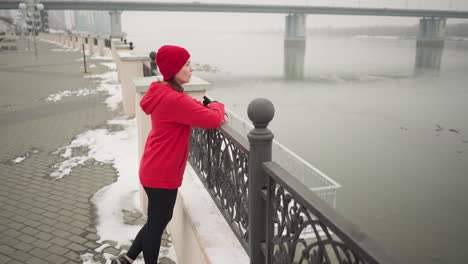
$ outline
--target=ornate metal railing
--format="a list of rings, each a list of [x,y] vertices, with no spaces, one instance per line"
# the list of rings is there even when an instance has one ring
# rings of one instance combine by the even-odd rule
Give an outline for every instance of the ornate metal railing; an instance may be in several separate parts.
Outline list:
[[[249,142],[228,125],[212,130],[193,129],[191,137],[191,149],[189,161],[248,254],[252,263],[294,264],[331,263],[396,263],[397,261],[368,236],[339,214],[326,202],[283,168],[276,162],[272,162],[272,149],[273,135],[267,126],[274,116],[274,106],[267,99],[257,99],[249,104],[248,113],[255,127],[247,135]]]
[[[334,209],[312,192],[275,162],[267,162],[263,164],[263,168],[266,173],[268,185],[264,197],[267,203],[266,216],[268,225],[266,233],[267,237],[266,241],[267,247],[265,254],[268,258],[270,263],[390,263],[395,263],[394,259],[384,251],[379,248],[376,243],[363,233],[354,225],[336,213]]]
[[[228,126],[223,126],[219,129],[207,130],[193,128],[191,138],[191,146],[189,158],[190,163],[207,189],[213,199],[228,223],[238,238],[243,247],[247,250],[248,246],[248,158],[249,148],[247,142],[238,134]]]

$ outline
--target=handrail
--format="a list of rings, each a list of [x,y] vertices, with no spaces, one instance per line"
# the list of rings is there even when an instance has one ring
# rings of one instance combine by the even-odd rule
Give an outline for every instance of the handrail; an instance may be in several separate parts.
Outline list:
[[[271,223],[270,237],[266,239],[270,243],[271,257],[277,259],[288,258],[288,263],[292,263],[303,256],[309,256],[315,253],[320,254],[322,259],[336,260],[340,263],[349,263],[354,259],[353,263],[389,263],[397,263],[394,257],[389,254],[372,239],[364,233],[355,225],[348,221],[288,172],[275,162],[265,162],[262,166],[264,171],[270,180],[268,190],[267,201],[270,215],[267,215],[267,223]],[[287,249],[292,248],[281,246],[286,243],[294,248],[299,245],[304,247],[303,252],[292,254]],[[305,239],[302,235],[306,229],[313,229],[314,238]],[[296,263],[302,263],[302,259]]]

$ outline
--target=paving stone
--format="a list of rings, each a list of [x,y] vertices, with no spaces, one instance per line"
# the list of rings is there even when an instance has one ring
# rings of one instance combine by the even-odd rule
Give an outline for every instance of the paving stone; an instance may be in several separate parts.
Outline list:
[[[49,211],[47,212],[43,214],[41,214],[45,217],[57,220],[57,219],[60,215],[57,213],[51,212]]]
[[[117,249],[113,247],[108,247],[106,248],[101,252],[111,254],[116,256],[119,255],[119,254],[121,250],[119,249]]]
[[[76,261],[80,260],[80,255],[72,251],[68,252],[67,254],[63,255],[65,257],[72,260],[76,260]],[[67,263],[69,263],[68,261]]]
[[[39,221],[39,220],[43,219],[43,216],[40,215],[35,213],[32,213],[28,215],[28,219],[29,218],[35,221]]]
[[[3,262],[4,260],[4,263],[8,263],[12,261],[12,259],[6,255],[2,254],[0,254],[0,258]]]
[[[89,225],[88,224],[81,221],[74,221],[70,223],[73,226],[80,228],[85,228]]]
[[[67,263],[65,262],[70,261],[66,258],[58,255],[52,254],[47,257],[48,261],[50,261],[50,263],[58,264]]]
[[[7,236],[15,237],[15,238],[20,236],[21,234],[22,236],[22,233],[14,229],[8,229],[2,233],[5,235],[9,235]],[[11,226],[8,227],[11,228]]]
[[[76,235],[81,235],[86,232],[85,230],[78,228],[74,227],[68,230],[70,231],[70,232]]]
[[[26,226],[26,227],[20,230],[22,232],[29,235],[34,235],[40,232],[39,230],[32,228],[28,226]]]
[[[28,260],[32,258],[33,256],[23,251],[19,250],[18,250],[14,252],[14,253],[10,255],[10,257],[19,261],[23,263],[28,263]]]
[[[20,250],[21,250],[25,252],[28,252],[34,248],[34,246],[33,245],[28,243],[21,242],[13,245],[11,246],[17,249]]]
[[[55,237],[48,242],[55,244],[59,246],[64,246],[70,244],[70,241],[59,237]]]
[[[20,230],[24,228],[26,226],[21,223],[14,221],[13,221],[5,225],[8,226],[10,228],[12,228],[16,230]]]
[[[80,245],[75,243],[70,243],[72,244],[67,245],[67,249],[68,248],[76,252],[80,252],[86,250],[86,248]]]
[[[74,235],[73,235],[68,238],[68,239],[73,242],[80,244],[83,244],[87,242],[88,240],[84,238]]]
[[[32,220],[28,220],[22,223],[24,224],[31,227],[35,228],[39,226],[40,224],[40,222]]]
[[[101,246],[101,244],[99,244],[95,241],[89,241],[85,243],[84,246],[91,249],[95,249]]]
[[[174,264],[176,263],[172,260],[166,257],[163,257],[159,258],[159,259],[158,263],[163,264]]]
[[[91,234],[86,235],[86,238],[93,241],[97,241],[100,237],[97,235],[93,233],[89,233]]]
[[[59,255],[63,255],[69,252],[71,250],[63,246],[53,245],[48,248],[47,247],[47,251],[48,251],[55,254]]]
[[[42,259],[46,259],[51,253],[43,249],[37,248],[35,248],[28,252],[32,255]]]
[[[49,233],[53,233],[51,232],[55,231],[55,228],[51,226],[44,224],[42,224],[36,228],[44,232]]]
[[[24,264],[24,262],[22,262],[15,260],[10,260],[12,261],[8,262],[8,264]]]
[[[0,245],[0,253],[7,255],[9,255],[15,251],[16,249],[12,247],[5,245]]]
[[[34,241],[32,244],[37,247],[43,249],[47,249],[54,245],[46,241],[42,240],[36,240],[38,241]]]
[[[29,263],[40,264],[48,264],[50,263],[46,261],[36,257],[34,257],[29,260],[28,261]]]
[[[54,236],[48,233],[42,232],[42,231],[34,235],[37,238],[42,240],[47,241],[53,238]]]
[[[20,241],[15,238],[14,238],[10,236],[4,235],[1,239],[2,244],[11,246],[17,243],[20,243]]]
[[[69,240],[70,236],[71,236],[73,235],[69,232],[61,230],[56,230],[54,233],[55,236]],[[62,228],[57,225],[55,226],[58,228]],[[66,227],[65,228],[66,230]]]
[[[24,234],[22,234],[22,235],[18,237],[18,240],[22,241],[26,243],[31,243],[35,241],[36,240],[38,240],[32,236]]]

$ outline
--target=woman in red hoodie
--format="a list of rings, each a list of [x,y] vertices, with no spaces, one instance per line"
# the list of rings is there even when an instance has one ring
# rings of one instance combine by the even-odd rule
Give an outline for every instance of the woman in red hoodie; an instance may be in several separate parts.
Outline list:
[[[162,233],[172,217],[178,189],[181,185],[189,151],[189,140],[192,126],[208,129],[213,129],[223,124],[225,112],[223,104],[216,102],[200,102],[185,94],[181,85],[190,81],[192,69],[189,58],[190,54],[182,47],[166,45],[157,50],[156,61],[165,81],[152,83],[140,103],[141,108],[146,114],[151,115],[152,128],[147,139],[144,152],[141,160],[139,173],[140,181],[148,197],[148,217],[147,222],[138,233],[132,245],[126,255],[113,260],[112,263],[117,264],[132,263],[142,251],[146,264],[157,264]]]

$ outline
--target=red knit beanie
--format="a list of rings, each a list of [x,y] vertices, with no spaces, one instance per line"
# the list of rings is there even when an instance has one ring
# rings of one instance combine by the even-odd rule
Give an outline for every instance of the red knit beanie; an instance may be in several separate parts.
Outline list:
[[[185,49],[181,47],[169,45],[163,45],[158,51],[156,57],[156,62],[159,69],[164,78],[164,81],[168,80],[175,76],[178,71],[183,67],[190,57],[189,52]]]

